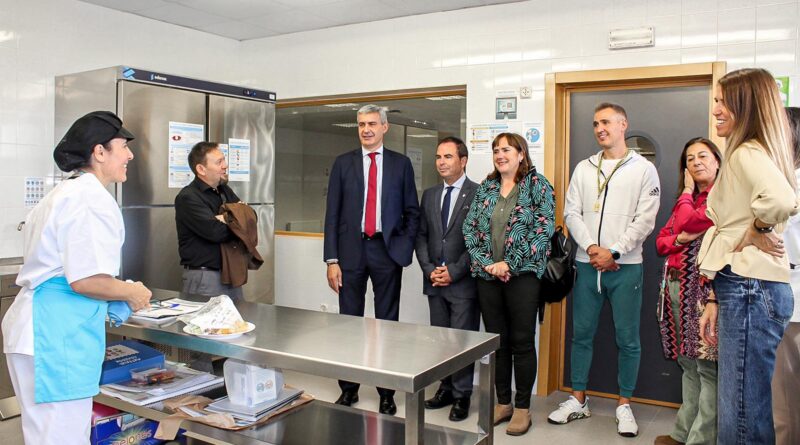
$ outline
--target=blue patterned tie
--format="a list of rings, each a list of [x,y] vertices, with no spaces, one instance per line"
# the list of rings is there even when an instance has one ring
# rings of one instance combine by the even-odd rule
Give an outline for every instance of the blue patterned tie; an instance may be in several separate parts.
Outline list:
[[[449,216],[451,197],[451,193],[454,187],[455,186],[446,186],[446,193],[442,203],[441,213],[442,231],[443,235],[447,229]]]
[[[446,193],[442,203],[441,213],[442,233],[444,240],[444,234],[446,233],[448,224],[451,197],[451,193],[454,187],[455,186],[446,186]],[[440,264],[444,265],[446,260],[444,256],[444,251],[442,251],[442,256],[440,259]]]

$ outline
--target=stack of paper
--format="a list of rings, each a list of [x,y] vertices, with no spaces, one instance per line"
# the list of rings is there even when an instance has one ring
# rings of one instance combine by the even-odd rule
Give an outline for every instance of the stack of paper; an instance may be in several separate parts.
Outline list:
[[[160,325],[172,322],[176,320],[178,316],[186,315],[197,311],[202,307],[204,303],[195,302],[175,298],[167,300],[151,302],[150,307],[140,310],[131,315],[131,319],[135,321],[147,324],[153,324]]]
[[[148,385],[143,385],[132,380],[120,383],[103,385],[100,388],[101,393],[141,406],[150,404],[176,396],[204,389],[208,389],[224,385],[224,379],[209,373],[198,371],[182,366],[174,366],[175,378],[167,382]]]
[[[204,410],[218,413],[228,413],[232,415],[238,424],[247,424],[255,422],[297,399],[302,395],[303,390],[288,387],[284,387],[275,399],[271,399],[251,407],[231,404],[227,396],[220,398],[208,405]]]

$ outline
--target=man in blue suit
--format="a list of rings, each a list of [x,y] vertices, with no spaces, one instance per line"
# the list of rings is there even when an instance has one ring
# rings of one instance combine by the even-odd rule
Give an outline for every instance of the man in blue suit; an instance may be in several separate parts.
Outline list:
[[[413,169],[409,157],[383,148],[383,137],[389,127],[385,110],[375,105],[366,105],[357,111],[358,133],[362,148],[337,156],[331,171],[327,199],[324,235],[324,259],[327,264],[327,278],[329,286],[339,295],[340,314],[364,316],[367,279],[371,280],[374,293],[375,316],[379,319],[398,321],[402,268],[411,263],[419,221],[419,208]],[[339,381],[342,393],[335,403],[348,406],[358,401],[359,383]],[[396,413],[393,390],[378,388],[380,398],[379,413],[392,415]]]

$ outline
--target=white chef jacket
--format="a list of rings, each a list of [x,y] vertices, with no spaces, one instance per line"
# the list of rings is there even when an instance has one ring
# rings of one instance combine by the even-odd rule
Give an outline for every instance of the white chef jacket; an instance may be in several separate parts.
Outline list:
[[[121,250],[125,235],[122,214],[114,198],[93,174],[86,173],[78,177],[61,182],[29,213],[24,226],[23,265],[16,282],[22,288],[2,321],[3,352],[33,355],[34,350],[32,306],[34,288],[53,277],[64,275],[69,283],[100,274],[115,276],[119,275]]]

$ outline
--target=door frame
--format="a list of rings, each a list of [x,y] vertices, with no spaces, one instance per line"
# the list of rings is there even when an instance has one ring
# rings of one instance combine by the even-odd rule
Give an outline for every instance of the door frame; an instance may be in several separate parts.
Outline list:
[[[704,63],[553,73],[545,74],[545,156],[544,175],[553,183],[556,199],[556,225],[563,225],[564,200],[570,175],[569,168],[570,95],[574,92],[652,88],[663,88],[704,85],[713,86],[726,73],[726,62]],[[566,300],[546,305],[544,320],[540,332],[537,395],[546,396],[557,390],[572,391],[565,384],[563,377],[565,348]],[[711,115],[713,104],[713,94],[709,94],[709,110],[708,137],[720,147],[724,147],[724,139],[717,137]],[[646,399],[633,398],[634,401],[665,406],[678,406],[670,403]],[[587,391],[591,395],[612,398],[618,398],[616,394]]]

